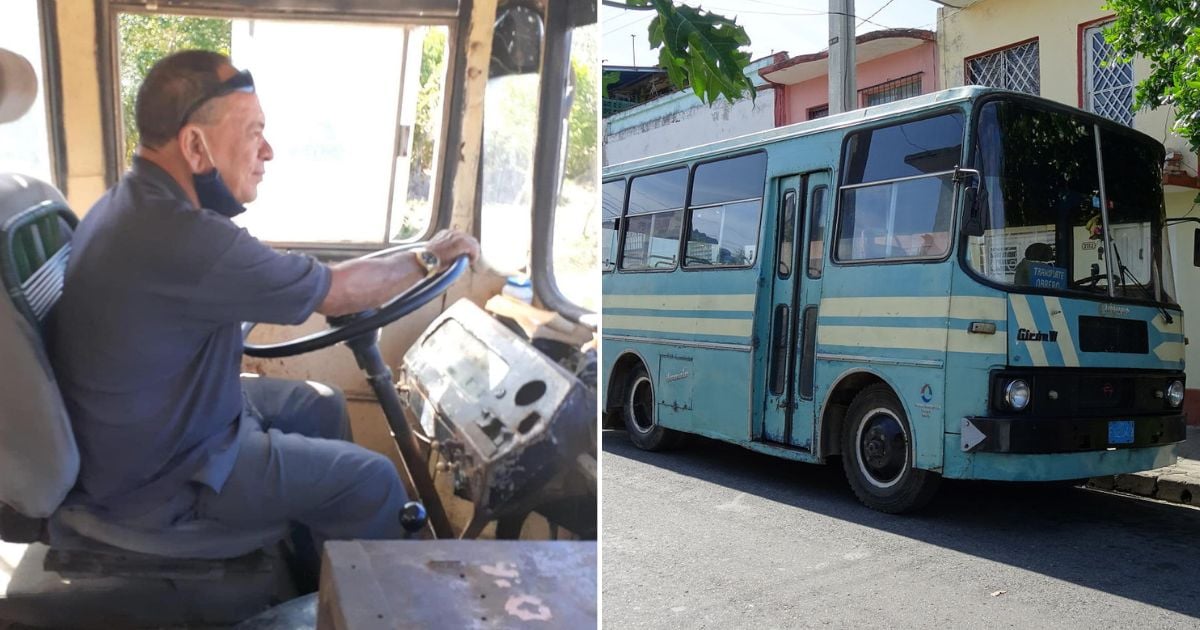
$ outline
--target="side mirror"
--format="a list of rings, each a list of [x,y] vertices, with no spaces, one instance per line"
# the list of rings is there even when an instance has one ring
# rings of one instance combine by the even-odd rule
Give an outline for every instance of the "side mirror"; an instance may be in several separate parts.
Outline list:
[[[979,182],[981,175],[978,170],[959,167],[954,168],[952,179],[956,184],[963,184],[961,190],[964,197],[962,206],[964,220],[963,231],[967,237],[980,237],[984,235],[984,231],[979,203]]]
[[[963,188],[964,201],[963,204],[963,216],[965,217],[964,230],[965,235],[969,237],[980,237],[984,236],[984,229],[980,210],[979,199],[979,189],[977,185],[972,184]]]
[[[1193,247],[1193,265],[1200,268],[1200,228],[1196,228],[1194,232]]]

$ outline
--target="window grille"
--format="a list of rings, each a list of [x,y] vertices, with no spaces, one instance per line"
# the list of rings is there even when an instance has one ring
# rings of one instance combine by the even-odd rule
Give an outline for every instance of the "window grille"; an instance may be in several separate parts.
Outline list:
[[[1084,79],[1085,93],[1084,106],[1087,110],[1129,126],[1133,125],[1133,71],[1131,63],[1115,61],[1115,52],[1104,38],[1104,30],[1109,24],[1105,24],[1086,29],[1083,42],[1085,63],[1084,68],[1085,75]]]
[[[807,119],[812,120],[829,116],[829,108],[827,104],[815,107],[808,108],[807,113]]]
[[[967,59],[967,83],[972,84],[1003,88],[1036,95],[1040,95],[1040,65],[1038,40],[1009,47],[989,54]]]
[[[922,73],[917,73],[859,90],[860,102],[867,107],[892,102],[919,95],[921,95]]]

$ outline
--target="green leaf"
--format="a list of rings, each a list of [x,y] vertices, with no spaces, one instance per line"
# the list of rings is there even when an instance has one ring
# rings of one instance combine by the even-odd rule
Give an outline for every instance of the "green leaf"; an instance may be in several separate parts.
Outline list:
[[[728,18],[686,5],[673,3],[668,0],[628,0],[631,6],[653,6],[657,14],[648,27],[648,38],[651,46],[660,48],[659,65],[665,69],[671,82],[679,88],[692,87],[697,97],[709,105],[722,96],[732,103],[748,93],[752,97],[756,94],[753,82],[743,72],[750,59],[750,52],[741,48],[749,46],[750,40],[743,28]]]

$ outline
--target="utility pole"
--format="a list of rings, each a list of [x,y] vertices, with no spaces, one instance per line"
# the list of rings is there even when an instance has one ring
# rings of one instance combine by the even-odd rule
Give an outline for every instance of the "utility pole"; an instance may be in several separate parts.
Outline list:
[[[630,34],[631,40],[631,49],[633,64],[631,64],[635,67],[637,66],[636,59],[636,34],[632,33]]]
[[[833,115],[857,108],[856,97],[856,62],[854,0],[829,0],[829,32],[828,81],[829,93],[828,102],[829,114]]]

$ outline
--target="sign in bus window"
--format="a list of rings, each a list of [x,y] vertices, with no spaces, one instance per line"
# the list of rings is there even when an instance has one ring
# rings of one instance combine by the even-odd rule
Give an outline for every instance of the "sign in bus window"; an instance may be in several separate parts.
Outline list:
[[[747,266],[753,264],[755,258],[761,202],[755,200],[691,209],[691,221],[686,250],[685,266]]]

